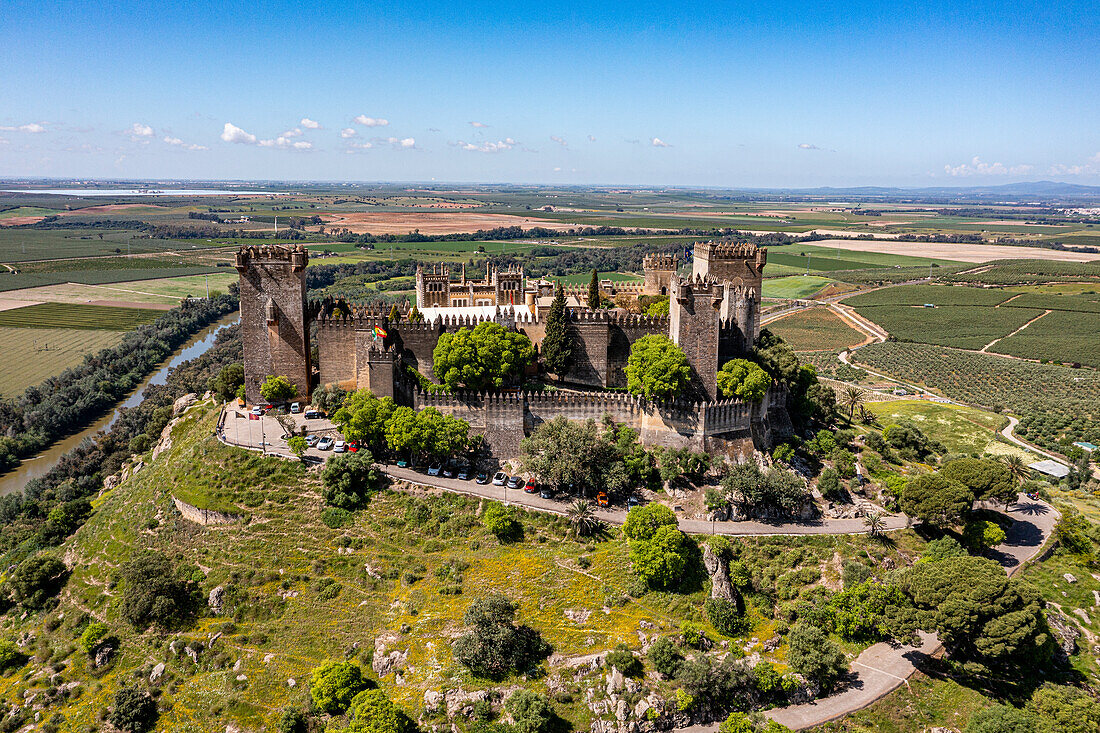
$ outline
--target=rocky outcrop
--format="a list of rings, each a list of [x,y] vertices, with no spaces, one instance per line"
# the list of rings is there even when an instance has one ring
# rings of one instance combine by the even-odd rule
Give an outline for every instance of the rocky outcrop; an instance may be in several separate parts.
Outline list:
[[[733,587],[730,579],[728,558],[723,557],[721,553],[715,551],[709,544],[703,542],[703,557],[704,565],[712,580],[711,597],[732,601],[737,601],[738,597]]]
[[[1077,641],[1080,637],[1081,633],[1074,623],[1058,612],[1049,609],[1046,615],[1048,623],[1055,636],[1055,640],[1060,652],[1059,656],[1064,655],[1065,660],[1077,651]]]
[[[189,407],[198,401],[198,395],[195,393],[187,393],[176,400],[173,405],[173,409],[172,413],[173,417],[180,415],[183,412]]]
[[[214,614],[220,614],[223,608],[226,590],[224,586],[220,585],[210,591],[208,598],[208,606]]]
[[[393,632],[384,632],[375,638],[375,651],[371,667],[380,678],[405,668],[409,651],[391,649],[392,646],[400,640],[400,636]]]
[[[208,525],[225,524],[241,520],[243,515],[232,514],[210,510],[200,509],[180,500],[179,498],[172,497],[176,508],[184,518],[192,522],[203,525]]]

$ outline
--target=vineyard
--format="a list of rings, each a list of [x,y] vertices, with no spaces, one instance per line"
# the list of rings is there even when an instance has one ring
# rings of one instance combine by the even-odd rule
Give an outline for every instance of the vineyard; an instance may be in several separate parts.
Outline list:
[[[906,305],[883,305],[879,306],[859,306],[857,312],[882,327],[898,340],[969,349],[980,349],[993,340],[1007,335],[1044,312],[1040,310],[1017,308],[996,308],[977,306],[949,306],[930,308]]]
[[[5,367],[0,372],[0,397],[10,398],[19,396],[26,389],[81,363],[86,355],[117,344],[125,334],[116,331],[77,329],[45,329],[0,327],[0,351],[3,355]]]
[[[152,322],[162,315],[162,311],[149,309],[94,305],[58,303],[42,303],[0,312],[0,327],[20,328],[128,331],[139,325]]]
[[[870,368],[937,391],[952,399],[999,411],[1006,409],[1020,416],[1021,422],[1015,433],[1041,446],[1057,449],[1078,440],[1100,441],[1100,373],[921,344],[887,342],[866,346],[853,353],[853,359]]]
[[[814,308],[796,312],[769,324],[767,328],[782,338],[794,349],[798,352],[827,350],[834,351],[838,348],[855,346],[863,342],[863,335],[850,327],[830,310],[823,308]]]
[[[1052,311],[1021,331],[1000,341],[988,350],[1025,358],[1066,363],[1075,363],[1100,368],[1100,313],[1086,313],[1067,311]]]
[[[1012,297],[1015,293],[997,289],[986,289],[959,287],[931,284],[911,284],[877,290],[847,298],[844,303],[853,307],[876,306],[920,306],[926,304],[933,304],[937,306],[993,306],[999,304]]]
[[[970,272],[958,272],[945,275],[943,279],[950,282],[996,285],[1030,284],[1049,282],[1063,282],[1100,281],[1100,258],[1086,263],[1065,262],[1048,260],[998,260],[988,265],[977,268],[970,268]]]

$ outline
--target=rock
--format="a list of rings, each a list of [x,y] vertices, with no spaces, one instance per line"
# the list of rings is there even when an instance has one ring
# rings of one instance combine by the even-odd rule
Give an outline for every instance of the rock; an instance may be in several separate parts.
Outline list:
[[[389,646],[396,643],[400,639],[399,635],[393,632],[383,632],[375,638],[375,651],[372,663],[372,667],[376,674],[381,677],[404,668],[407,661],[408,651],[394,650],[386,652]]]
[[[180,397],[174,402],[173,407],[172,416],[177,416],[193,404],[198,401],[198,395],[194,393],[189,393]]]
[[[1055,635],[1060,651],[1068,658],[1077,650],[1077,641],[1081,635],[1081,631],[1065,617],[1061,614],[1048,608],[1047,617],[1048,624]]]
[[[237,672],[239,672],[241,667],[242,660],[239,657],[235,662],[233,666],[232,671]]]
[[[582,624],[588,620],[592,612],[587,609],[573,610],[575,609],[566,609],[563,613],[568,618],[575,623]]]
[[[214,643],[222,636],[222,632],[217,632],[210,637],[208,645],[212,647]]]
[[[195,643],[187,645],[184,650],[190,658],[194,664],[199,665],[199,653],[203,650],[203,644],[196,642]]]
[[[247,681],[248,677],[244,674],[240,674],[235,677],[238,682],[242,682]]]
[[[296,680],[293,678],[288,678],[287,683],[288,687],[292,688],[296,687]]]
[[[725,600],[734,601],[736,597],[729,575],[728,559],[721,556],[710,547],[709,543],[703,543],[703,559],[706,569],[712,580],[711,597]]]
[[[165,663],[158,663],[153,669],[150,675],[149,679],[150,683],[154,683],[160,679],[163,675],[165,670]]]
[[[101,644],[96,651],[94,661],[94,667],[97,669],[101,668],[108,664],[115,651],[114,645],[108,644]]]
[[[273,654],[266,654],[263,659],[263,664],[268,664],[274,659],[275,655]]]
[[[443,692],[432,690],[427,690],[424,694],[424,704],[425,710],[429,715],[433,715],[439,712],[446,702],[446,697]]]
[[[446,693],[446,713],[449,718],[454,718],[459,716],[468,717],[472,712],[474,703],[483,700],[490,700],[490,692],[482,690],[467,692],[460,688]]]
[[[1065,573],[1063,576],[1067,582],[1072,584],[1077,582],[1077,578],[1073,575],[1069,573]]]
[[[616,668],[612,668],[606,677],[607,681],[606,690],[609,695],[620,692],[623,687],[623,674]]]
[[[109,476],[104,480],[104,491],[109,491],[117,487],[120,482],[120,477],[116,474]]]
[[[639,719],[644,720],[647,712],[651,709],[650,703],[644,697],[635,705],[633,712],[634,716]]]
[[[620,699],[616,704],[615,711],[615,715],[618,720],[622,722],[628,718],[630,711],[629,706],[625,699]]]
[[[210,591],[208,598],[208,607],[216,614],[220,614],[223,609],[226,591],[224,586],[220,585]]]
[[[1100,606],[1100,591],[1094,590],[1092,592],[1094,596],[1094,606]]]
[[[639,628],[644,629],[652,630],[658,627],[654,624],[645,620],[641,620],[639,623]]]
[[[780,646],[782,639],[777,635],[763,642],[761,646],[762,650],[766,652],[771,652],[776,650]]]
[[[1091,620],[1088,614],[1085,610],[1081,609],[1074,609],[1073,612],[1084,621],[1085,624],[1091,626]]]

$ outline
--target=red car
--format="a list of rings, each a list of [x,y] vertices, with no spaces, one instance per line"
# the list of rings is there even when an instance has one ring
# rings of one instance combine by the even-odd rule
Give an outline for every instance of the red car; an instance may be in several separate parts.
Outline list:
[[[602,491],[598,493],[596,500],[597,505],[601,507],[608,507],[610,502],[606,493]]]
[[[524,487],[525,493],[532,494],[538,493],[538,487],[534,479],[528,479]]]
[[[348,445],[348,450],[353,453],[358,451],[360,448],[360,443],[357,441],[351,441]]]

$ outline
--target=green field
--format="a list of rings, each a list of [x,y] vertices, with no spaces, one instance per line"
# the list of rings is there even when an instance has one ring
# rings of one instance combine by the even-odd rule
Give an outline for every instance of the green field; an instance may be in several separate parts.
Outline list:
[[[81,270],[39,273],[21,273],[15,274],[0,270],[0,292],[68,283],[99,284],[115,283],[151,279],[161,279],[176,276],[207,274],[224,274],[227,270],[211,267],[197,266],[195,267],[180,267],[114,270]]]
[[[1000,341],[991,347],[989,351],[1032,359],[1068,363],[1076,363],[1100,368],[1100,313],[1086,313],[1066,311],[1052,311],[1019,332]]]
[[[996,434],[1009,423],[1002,415],[973,408],[934,402],[927,400],[899,400],[894,401],[867,403],[866,407],[878,417],[883,426],[904,419],[913,421],[929,436],[944,443],[949,452],[982,454],[988,452],[999,454],[1016,451],[1013,446],[996,441]]]
[[[814,308],[799,311],[767,324],[766,328],[781,337],[795,350],[800,352],[809,351],[834,350],[857,345],[864,341],[863,334],[849,326],[833,312],[825,308]]]
[[[141,238],[142,234],[136,230],[114,229],[91,230],[81,229],[31,229],[2,227],[0,231],[0,262],[15,263],[37,260],[172,251],[204,250],[215,244],[204,239],[178,240],[162,240]]]
[[[846,298],[843,303],[857,308],[865,306],[888,306],[907,305],[918,306],[926,304],[933,304],[937,306],[991,306],[1000,304],[1016,293],[997,289],[989,289],[958,287],[930,284],[914,284],[884,288]]]
[[[0,397],[11,398],[19,396],[26,389],[81,363],[85,355],[116,345],[123,336],[123,332],[104,330],[0,327],[0,351],[3,355],[4,366],[0,371]]]
[[[857,312],[883,328],[899,340],[968,349],[980,349],[994,340],[1006,336],[1044,312],[1039,310],[1016,308],[995,308],[975,306],[939,306],[932,308],[908,305],[857,307]]]
[[[0,311],[0,327],[42,329],[66,329],[127,331],[141,324],[152,322],[162,315],[162,311],[148,309],[62,303],[44,303]]]
[[[762,297],[775,298],[797,299],[810,297],[835,281],[828,278],[811,275],[796,275],[792,276],[764,280],[762,288]]]
[[[40,207],[36,207],[22,206],[0,211],[0,220],[22,217],[37,216],[47,216],[58,213],[57,210]]]

